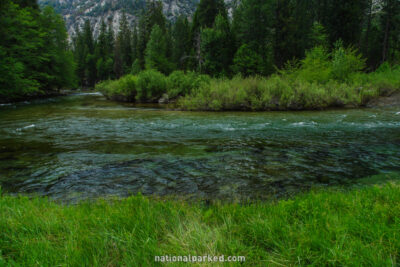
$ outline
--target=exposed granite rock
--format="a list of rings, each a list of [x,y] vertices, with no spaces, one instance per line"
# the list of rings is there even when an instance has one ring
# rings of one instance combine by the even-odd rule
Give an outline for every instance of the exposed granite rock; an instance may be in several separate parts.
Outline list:
[[[64,17],[67,29],[70,36],[74,35],[76,26],[82,27],[86,19],[89,20],[94,30],[95,37],[99,34],[101,22],[102,18],[106,23],[111,22],[116,33],[119,28],[119,24],[124,11],[131,26],[137,21],[141,12],[145,7],[146,0],[39,0],[39,4],[42,6],[49,5],[54,7],[56,11]],[[173,21],[180,15],[184,15],[191,17],[195,11],[200,0],[160,0],[163,4],[163,12],[168,20]],[[229,14],[232,15],[232,11],[238,0],[225,0]]]

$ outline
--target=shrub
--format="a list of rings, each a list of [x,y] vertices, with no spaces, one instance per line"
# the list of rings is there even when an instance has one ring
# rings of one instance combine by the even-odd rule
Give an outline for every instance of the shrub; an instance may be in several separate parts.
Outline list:
[[[193,89],[198,89],[201,85],[209,83],[210,79],[207,75],[200,75],[194,72],[187,72],[186,74],[182,71],[175,71],[167,77],[167,89],[168,97],[171,99],[178,98],[176,97],[187,95],[191,93]]]
[[[364,83],[367,87],[371,87],[377,90],[379,95],[390,95],[392,92],[400,90],[400,66],[391,67],[388,63],[383,63],[375,72],[367,74],[360,74],[365,77],[364,79]]]
[[[156,102],[162,95],[162,94],[166,92],[166,80],[165,76],[161,73],[155,70],[146,70],[138,74],[137,79],[137,91],[136,100],[143,102]]]
[[[291,79],[296,80],[298,79],[312,83],[315,82],[322,84],[326,83],[330,80],[338,80],[336,81],[346,82],[350,81],[352,76],[358,73],[365,68],[365,61],[355,49],[351,48],[343,48],[343,47],[341,42],[337,42],[334,50],[330,53],[322,46],[317,46],[306,53],[306,57],[300,62],[300,66],[296,65],[287,64],[286,69],[281,73],[288,75]]]
[[[339,41],[332,53],[331,72],[332,70],[331,76],[333,79],[341,81],[347,81],[352,74],[359,72],[365,68],[365,59],[363,59],[361,55],[357,53],[356,49],[350,48],[344,49],[341,43]]]
[[[330,57],[329,53],[327,52],[325,48],[321,46],[318,46],[313,49],[307,52],[305,58],[301,62],[301,66],[298,71],[293,72],[296,78],[309,82],[313,82],[324,83],[328,81],[331,77],[331,66],[329,57]]]
[[[109,80],[101,82],[96,85],[96,89],[104,94],[107,98],[119,101],[123,101],[130,102],[134,101],[137,92],[136,87],[137,78],[132,75],[127,75],[117,80],[113,81]]]

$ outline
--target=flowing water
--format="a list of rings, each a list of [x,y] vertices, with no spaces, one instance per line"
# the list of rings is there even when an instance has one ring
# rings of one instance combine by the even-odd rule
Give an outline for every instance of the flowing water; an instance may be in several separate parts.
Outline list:
[[[137,106],[106,101],[100,94],[78,94],[69,96],[13,105],[0,106],[0,184],[5,191],[12,193],[33,193],[63,200],[71,200],[113,195],[127,196],[135,193],[206,198],[259,198],[284,195],[315,186],[346,185],[356,183],[360,178],[380,173],[400,171],[400,108],[340,110],[317,112],[268,112],[252,113],[228,112],[224,113],[171,111],[161,107]]]

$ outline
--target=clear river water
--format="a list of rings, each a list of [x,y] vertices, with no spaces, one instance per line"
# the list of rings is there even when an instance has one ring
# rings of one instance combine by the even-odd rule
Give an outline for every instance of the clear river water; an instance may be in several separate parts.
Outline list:
[[[151,106],[115,103],[96,93],[87,93],[23,103],[0,106],[0,184],[4,191],[11,193],[31,193],[63,200],[85,199],[106,196],[118,196],[123,197],[140,192],[145,195],[176,196],[213,199],[278,197],[308,189],[312,187],[346,185],[354,184],[361,178],[377,174],[400,171],[400,107],[383,108],[300,112],[185,112],[168,110],[161,106]]]

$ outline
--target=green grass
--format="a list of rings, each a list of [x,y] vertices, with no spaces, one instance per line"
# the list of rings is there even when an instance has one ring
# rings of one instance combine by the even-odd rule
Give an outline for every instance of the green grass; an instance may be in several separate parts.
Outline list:
[[[366,105],[369,101],[382,96],[387,96],[400,91],[400,66],[391,67],[388,63],[383,64],[377,71],[369,73],[351,70],[345,65],[340,68],[331,66],[334,62],[327,61],[323,64],[309,55],[300,65],[289,66],[278,74],[267,77],[245,77],[237,76],[232,79],[212,79],[209,83],[198,88],[178,101],[178,107],[184,110],[208,110],[212,111],[231,110],[317,110],[335,107],[358,107]],[[349,69],[346,75],[334,69]]]
[[[246,257],[245,266],[397,266],[400,262],[400,186],[396,183],[388,183],[378,186],[366,186],[345,191],[339,189],[312,191],[288,200],[247,204],[226,204],[216,203],[208,206],[199,202],[193,203],[176,200],[155,199],[141,196],[135,196],[121,200],[98,200],[91,202],[82,202],[76,205],[64,205],[55,203],[44,198],[15,197],[4,195],[0,198],[0,265],[25,266],[154,266],[154,255],[242,255]],[[210,266],[215,264],[204,262],[200,266]]]
[[[239,76],[229,79],[214,79],[206,86],[202,87],[178,101],[178,107],[184,110],[209,110],[213,111],[230,110],[305,110],[322,109],[330,107],[357,106],[361,105],[364,100],[363,94],[365,90],[359,91],[358,87],[344,83],[340,83],[332,80],[324,84],[299,80],[292,81],[279,75],[274,75],[268,78],[258,77],[253,77],[243,78]]]

